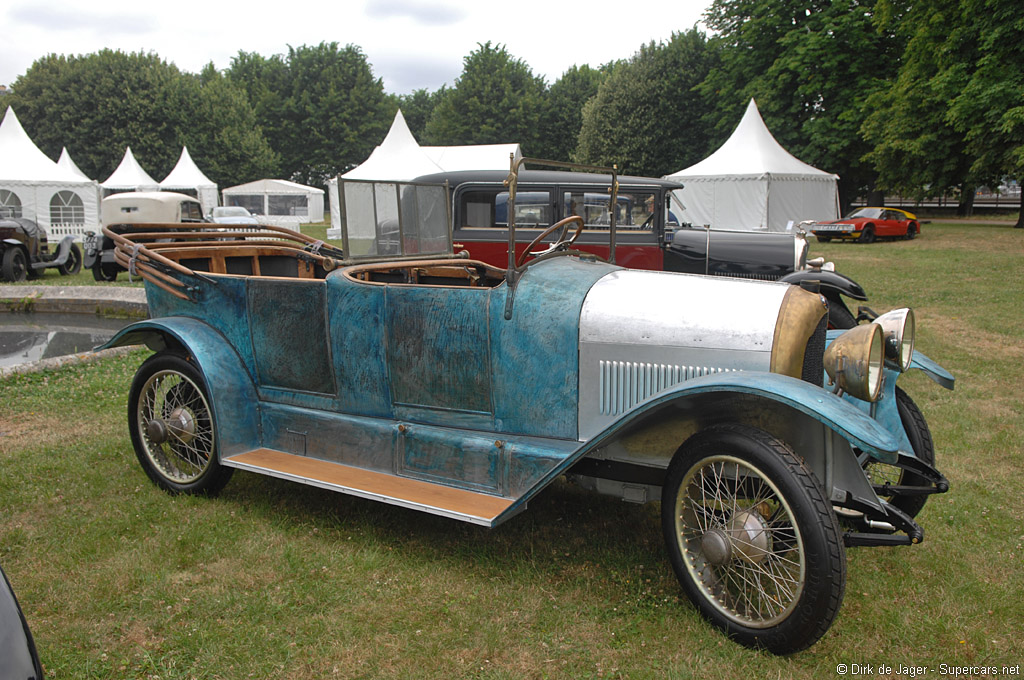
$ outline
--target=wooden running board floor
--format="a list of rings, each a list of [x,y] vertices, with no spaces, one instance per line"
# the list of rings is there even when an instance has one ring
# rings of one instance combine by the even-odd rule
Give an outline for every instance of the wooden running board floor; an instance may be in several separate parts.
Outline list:
[[[516,500],[458,489],[442,485],[368,470],[268,449],[256,449],[223,460],[221,464],[374,500],[385,502],[486,526],[494,526],[498,517],[513,506]]]

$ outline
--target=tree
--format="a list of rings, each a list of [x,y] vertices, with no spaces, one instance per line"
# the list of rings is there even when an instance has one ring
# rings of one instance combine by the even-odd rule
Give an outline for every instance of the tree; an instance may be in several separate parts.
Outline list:
[[[541,124],[540,148],[537,155],[554,160],[569,161],[576,148],[580,130],[582,126],[584,105],[597,93],[604,76],[601,70],[592,68],[587,65],[574,66],[569,69],[547,90],[545,112]]]
[[[520,143],[526,155],[535,154],[540,147],[541,133],[540,126],[544,114],[545,98],[545,84],[542,78],[534,75],[527,63],[512,57],[502,45],[492,46],[491,42],[481,44],[465,58],[463,72],[452,87],[442,94],[425,128],[426,144],[446,145]]]
[[[701,86],[701,92],[711,99],[720,140],[735,125],[750,98],[756,99],[764,120],[778,141],[793,154],[804,161],[840,175],[840,193],[844,204],[875,184],[876,171],[864,157],[872,148],[859,133],[867,112],[866,99],[893,79],[902,47],[895,35],[877,30],[872,22],[875,0],[714,0],[706,15],[709,27],[718,31],[723,50],[723,67],[712,72]]]
[[[1024,32],[1024,18],[1019,3],[1009,0],[961,0],[961,21],[955,30],[950,32],[947,45],[973,44],[978,48],[973,62],[962,63],[951,69],[956,79],[966,81],[963,88],[951,101],[947,117],[955,129],[963,133],[967,151],[972,159],[971,170],[976,176],[997,180],[1005,176],[1024,179],[1024,42],[1020,39]],[[1016,226],[1024,229],[1024,194]]]
[[[153,54],[103,50],[94,54],[69,57],[53,54],[38,60],[15,83],[14,93],[8,99],[34,142],[53,159],[59,156],[62,147],[67,146],[79,167],[89,176],[102,181],[115,170],[128,145],[145,169],[157,180],[169,173],[178,159],[182,145],[187,145],[197,164],[208,169],[207,176],[221,184],[274,169],[274,157],[256,124],[251,108],[240,92],[219,81],[215,71],[200,77],[182,72]]]
[[[644,45],[631,59],[612,65],[594,97],[584,106],[582,123],[575,155],[578,161],[603,165],[618,164],[621,171],[631,174],[660,176],[699,161],[707,152],[708,131],[704,120],[708,112],[706,102],[693,89],[704,80],[717,62],[717,53],[698,30],[692,29],[684,33],[675,33],[667,43]]]
[[[281,156],[281,173],[297,182],[322,186],[330,178],[364,161],[387,132],[395,113],[397,101],[384,93],[382,80],[374,77],[371,68],[359,47],[352,45],[340,49],[337,43],[323,43],[316,46],[289,47],[287,56],[264,57],[241,52],[233,59],[226,75],[245,90],[272,148]]]
[[[974,188],[982,179],[971,171],[971,161],[963,134],[955,129],[948,116],[949,104],[965,86],[968,76],[957,67],[965,58],[941,47],[949,37],[950,27],[959,24],[959,0],[936,0],[931,3],[903,7],[894,2],[880,3],[876,20],[888,29],[905,37],[906,46],[901,57],[899,71],[888,87],[875,92],[867,99],[870,111],[862,127],[863,136],[874,147],[865,157],[877,167],[879,184],[884,190],[897,191],[919,199],[929,195],[942,195],[953,190],[961,195],[959,214],[967,214],[973,201]],[[966,44],[960,47],[973,52],[973,46]]]
[[[425,89],[419,89],[408,95],[398,95],[398,105],[402,112],[410,131],[417,140],[424,140],[426,126],[437,104],[445,94],[447,88],[443,85],[432,93]]]

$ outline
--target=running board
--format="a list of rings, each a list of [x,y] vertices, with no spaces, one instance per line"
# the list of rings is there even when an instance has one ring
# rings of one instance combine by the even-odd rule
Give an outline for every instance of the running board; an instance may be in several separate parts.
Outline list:
[[[246,470],[304,484],[490,527],[514,514],[507,512],[516,504],[516,500],[469,491],[438,484],[291,454],[269,449],[260,448],[221,460],[222,465]]]

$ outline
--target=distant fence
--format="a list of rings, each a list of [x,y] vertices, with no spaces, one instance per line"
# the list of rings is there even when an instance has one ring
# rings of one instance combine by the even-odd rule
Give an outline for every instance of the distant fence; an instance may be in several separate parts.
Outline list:
[[[975,194],[973,206],[976,209],[995,209],[1014,210],[1019,209],[1021,202],[1021,186],[1014,186],[998,192],[993,192],[986,189],[979,190]],[[906,197],[899,195],[887,195],[884,201],[885,206],[904,208],[935,208],[956,209],[959,204],[959,197],[951,196],[928,197],[921,199]],[[867,197],[859,197],[850,204],[856,207],[862,207],[868,205]]]

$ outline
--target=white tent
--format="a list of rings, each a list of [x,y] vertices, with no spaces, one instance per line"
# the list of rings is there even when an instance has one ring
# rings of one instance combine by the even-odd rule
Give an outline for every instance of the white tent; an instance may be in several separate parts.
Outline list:
[[[27,135],[12,109],[8,107],[0,126],[0,215],[30,218],[49,232],[50,237],[55,239],[70,234],[78,235],[88,230],[98,230],[99,200],[97,184],[83,175],[53,161],[42,152]]]
[[[165,191],[173,191],[187,193],[195,192],[196,196],[201,203],[203,214],[207,216],[218,203],[218,186],[204,175],[192,159],[186,147],[183,146],[181,154],[175,167],[160,184],[160,190]]]
[[[105,181],[100,184],[106,195],[120,191],[156,191],[160,189],[159,184],[147,173],[141,167],[132,153],[130,147],[126,147],[125,153],[118,167]]]
[[[223,206],[245,206],[261,223],[297,228],[299,224],[321,222],[324,216],[323,208],[324,190],[285,180],[275,179],[263,179],[222,190]]]
[[[729,139],[709,157],[694,165],[665,177],[685,184],[676,197],[682,204],[681,220],[700,226],[707,225],[717,229],[782,231],[803,220],[833,220],[839,218],[838,176],[817,169],[795,158],[776,141],[765,125],[752,98],[741,121]]]
[[[400,110],[396,114],[389,132],[381,143],[362,164],[342,175],[342,179],[351,179],[387,181],[410,181],[423,175],[460,170],[510,170],[510,157],[522,158],[519,144],[504,144],[445,146],[419,146],[412,134]],[[337,180],[332,178],[328,183],[332,229],[328,230],[328,238],[341,238],[341,230]]]
[[[61,154],[57,162],[58,166],[70,170],[73,174],[86,181],[92,181],[74,162],[66,148],[67,147],[62,147]]]

